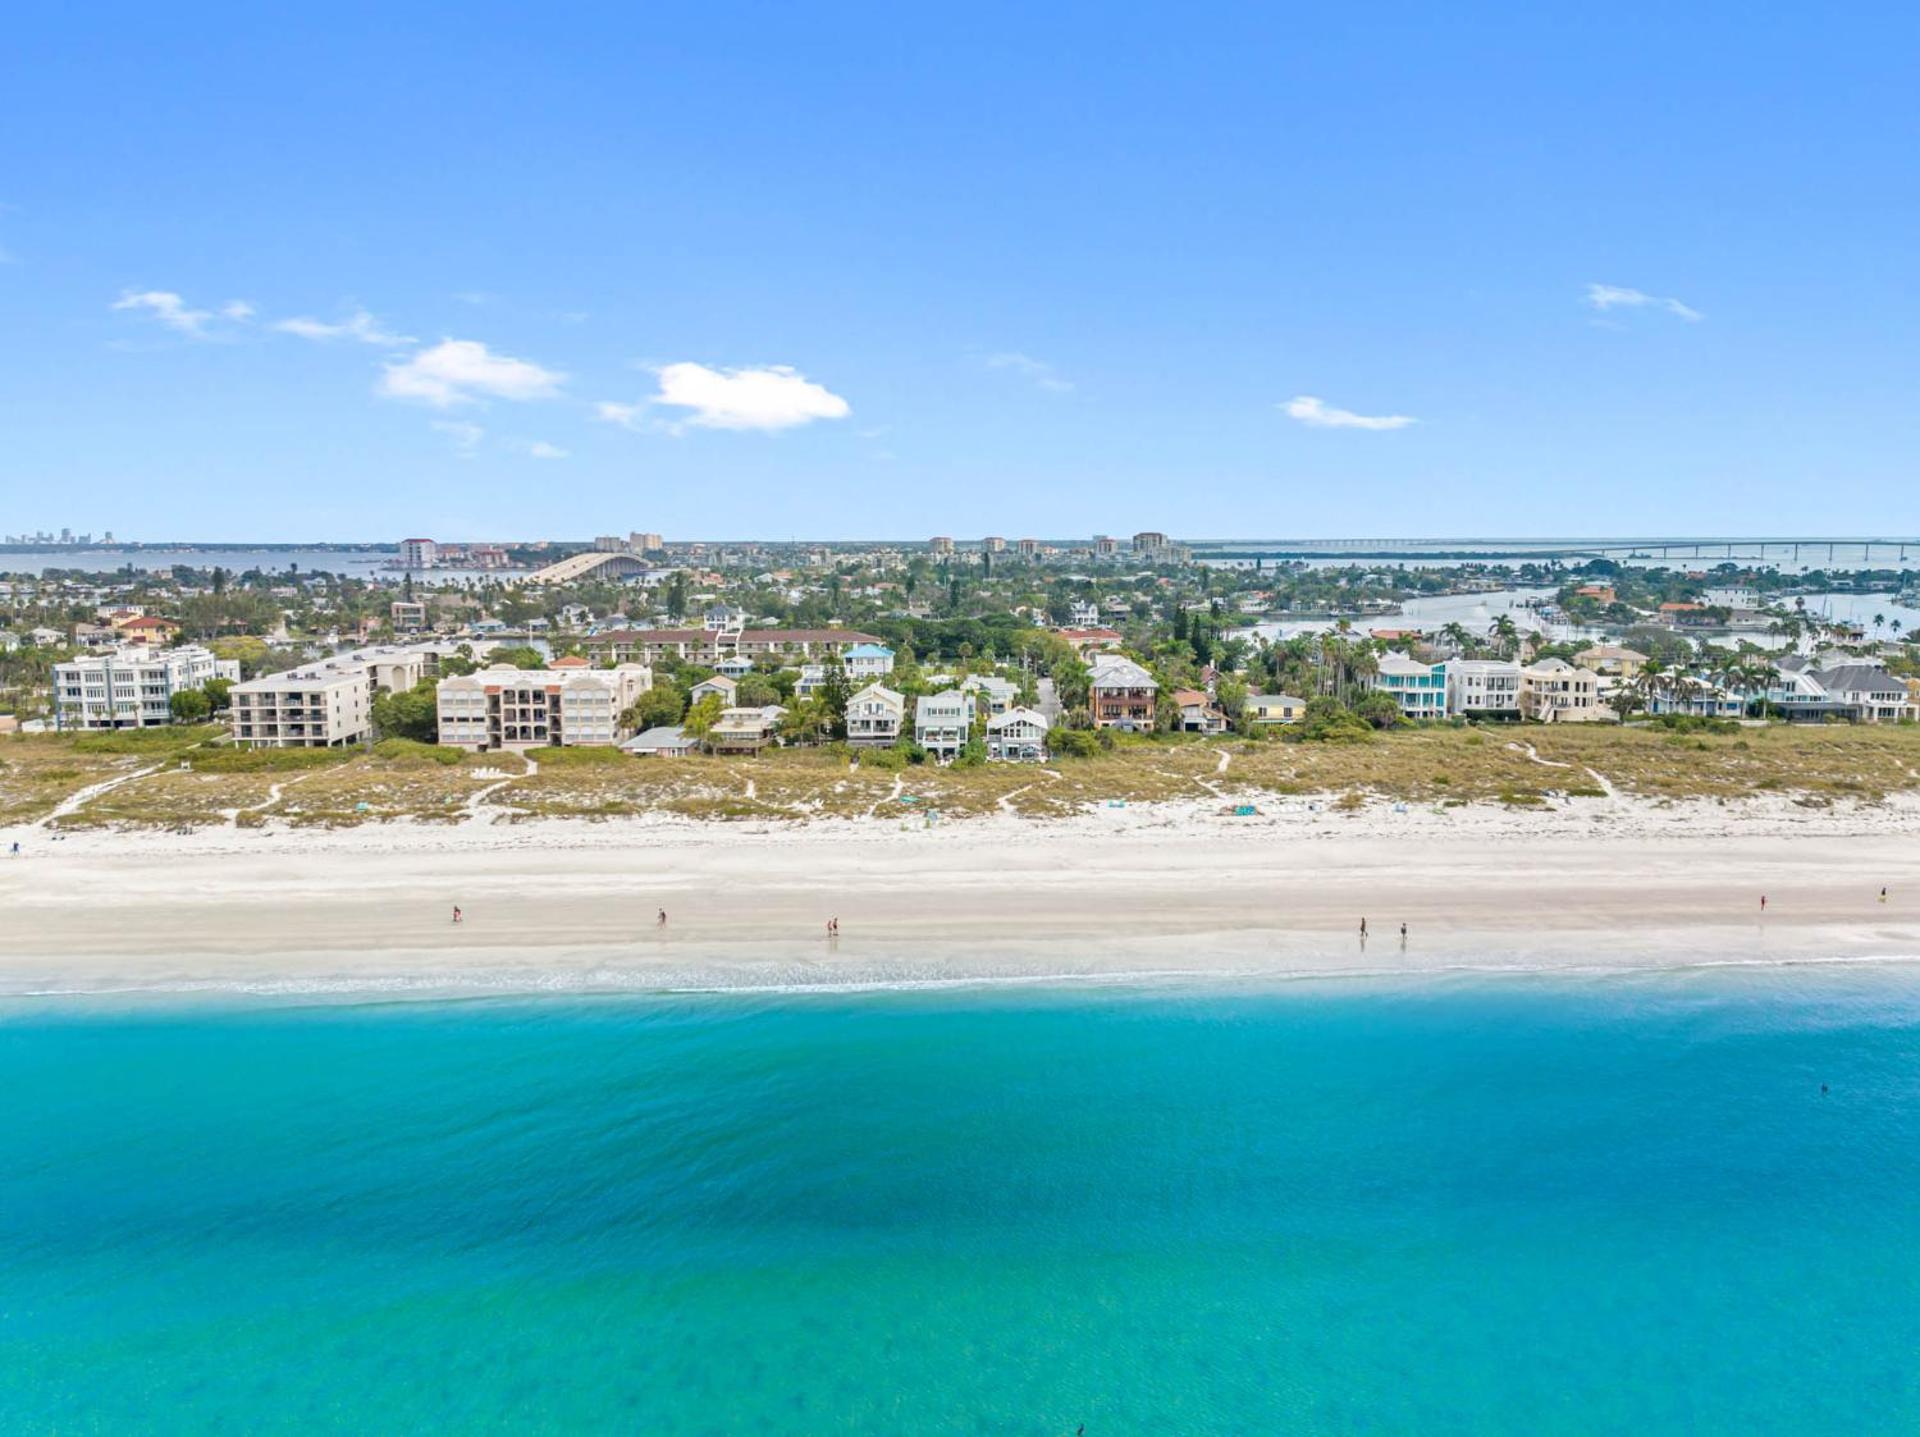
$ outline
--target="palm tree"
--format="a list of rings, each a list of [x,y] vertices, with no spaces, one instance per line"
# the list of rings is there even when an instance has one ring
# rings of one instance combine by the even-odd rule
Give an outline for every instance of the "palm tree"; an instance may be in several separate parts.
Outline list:
[[[1503,658],[1510,658],[1518,644],[1518,631],[1510,615],[1502,613],[1489,628],[1489,638],[1494,640]]]
[[[1441,631],[1441,636],[1459,657],[1469,657],[1473,645],[1473,639],[1469,630],[1456,620],[1445,625]]]

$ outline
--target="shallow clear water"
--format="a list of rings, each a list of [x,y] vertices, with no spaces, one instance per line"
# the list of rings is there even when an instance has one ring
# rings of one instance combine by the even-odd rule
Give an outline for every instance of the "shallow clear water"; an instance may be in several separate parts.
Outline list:
[[[1276,989],[537,999],[301,1008],[138,1003],[0,1008],[0,1428],[8,1432],[614,1431],[636,1433],[1202,1433],[1908,1432],[1920,1425],[1920,1006],[1903,968],[1548,980],[1301,985]]]

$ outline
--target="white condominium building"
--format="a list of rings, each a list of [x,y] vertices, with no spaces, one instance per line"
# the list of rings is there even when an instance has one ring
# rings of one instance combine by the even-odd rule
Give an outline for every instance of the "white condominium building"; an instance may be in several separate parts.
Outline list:
[[[510,665],[496,665],[469,675],[441,680],[436,687],[440,744],[472,750],[549,746],[611,746],[625,736],[619,716],[652,686],[649,666],[625,662],[610,670],[522,670]]]
[[[335,747],[366,741],[372,737],[373,674],[366,663],[352,659],[330,660],[247,681],[231,689],[231,724],[234,741],[241,746],[261,748]]]
[[[239,679],[238,663],[219,659],[203,647],[190,645],[165,650],[131,647],[88,655],[53,666],[56,726],[62,730],[115,729],[161,726],[172,722],[171,699],[175,693],[200,688],[214,678]]]

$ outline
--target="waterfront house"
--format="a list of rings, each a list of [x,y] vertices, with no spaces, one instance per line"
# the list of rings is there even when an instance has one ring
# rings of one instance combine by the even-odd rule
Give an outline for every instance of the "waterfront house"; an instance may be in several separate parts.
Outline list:
[[[1521,713],[1521,666],[1513,661],[1452,659],[1444,664],[1447,710],[1452,715],[1501,719],[1518,718]]]
[[[1588,722],[1609,719],[1614,715],[1600,704],[1598,675],[1591,670],[1577,667],[1557,658],[1547,658],[1528,666],[1521,671],[1520,708],[1522,716],[1542,722]]]
[[[914,738],[918,744],[939,761],[950,761],[959,754],[971,737],[974,709],[972,696],[958,690],[948,690],[942,693],[920,697],[916,705]]]
[[[756,754],[777,741],[778,724],[787,711],[777,704],[760,708],[736,708],[724,710],[709,732],[707,742],[710,750],[716,754]]]
[[[890,747],[899,740],[905,715],[905,699],[901,694],[878,683],[871,683],[849,697],[845,717],[848,743],[860,747]]]
[[[1157,683],[1141,665],[1120,655],[1102,655],[1094,661],[1090,682],[1090,705],[1094,727],[1149,732],[1154,728]]]
[[[1418,662],[1403,654],[1391,652],[1378,658],[1376,671],[1368,681],[1374,690],[1388,693],[1396,702],[1403,717],[1418,720],[1431,720],[1445,717],[1447,710],[1447,665]]]
[[[698,753],[701,741],[686,733],[683,726],[673,725],[650,728],[622,742],[619,746],[624,752],[637,757],[678,758]]]
[[[987,757],[991,762],[1041,762],[1046,759],[1049,722],[1046,717],[1033,709],[1016,707],[988,720],[986,728]]]
[[[1303,699],[1283,694],[1251,694],[1247,701],[1247,719],[1253,726],[1263,726],[1296,723],[1304,717],[1306,705]]]
[[[1207,691],[1195,689],[1174,690],[1170,700],[1180,713],[1176,726],[1182,731],[1213,736],[1226,732],[1228,727],[1226,716]]]
[[[722,659],[713,665],[715,673],[737,681],[753,671],[755,665],[753,660],[737,654]]]

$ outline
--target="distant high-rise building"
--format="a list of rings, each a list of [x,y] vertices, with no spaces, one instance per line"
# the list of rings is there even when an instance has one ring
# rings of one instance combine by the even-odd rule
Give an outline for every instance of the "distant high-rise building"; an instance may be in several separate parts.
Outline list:
[[[947,536],[935,536],[929,542],[929,551],[935,556],[951,556],[954,551],[954,542],[952,538]]]
[[[438,557],[438,546],[435,540],[424,538],[410,538],[402,541],[400,547],[400,562],[403,569],[430,569],[436,565]]]
[[[1029,560],[1035,559],[1038,555],[1039,547],[1037,540],[1030,538],[1023,538],[1017,542],[1016,549],[1018,557]]]
[[[1111,558],[1117,556],[1119,549],[1118,540],[1106,535],[1095,535],[1093,541],[1093,554],[1099,558]]]
[[[1151,561],[1158,561],[1168,556],[1170,548],[1170,541],[1165,533],[1154,531],[1143,531],[1133,535],[1132,548],[1136,554]]]
[[[658,533],[636,531],[630,534],[629,542],[632,549],[637,553],[648,554],[665,550],[664,537]]]
[[[995,536],[988,536],[982,540],[982,547],[985,552],[996,554],[1005,553],[1007,546],[1007,542],[1003,537]]]
[[[626,551],[629,543],[616,535],[596,536],[593,542],[593,547],[596,552],[617,553]]]

